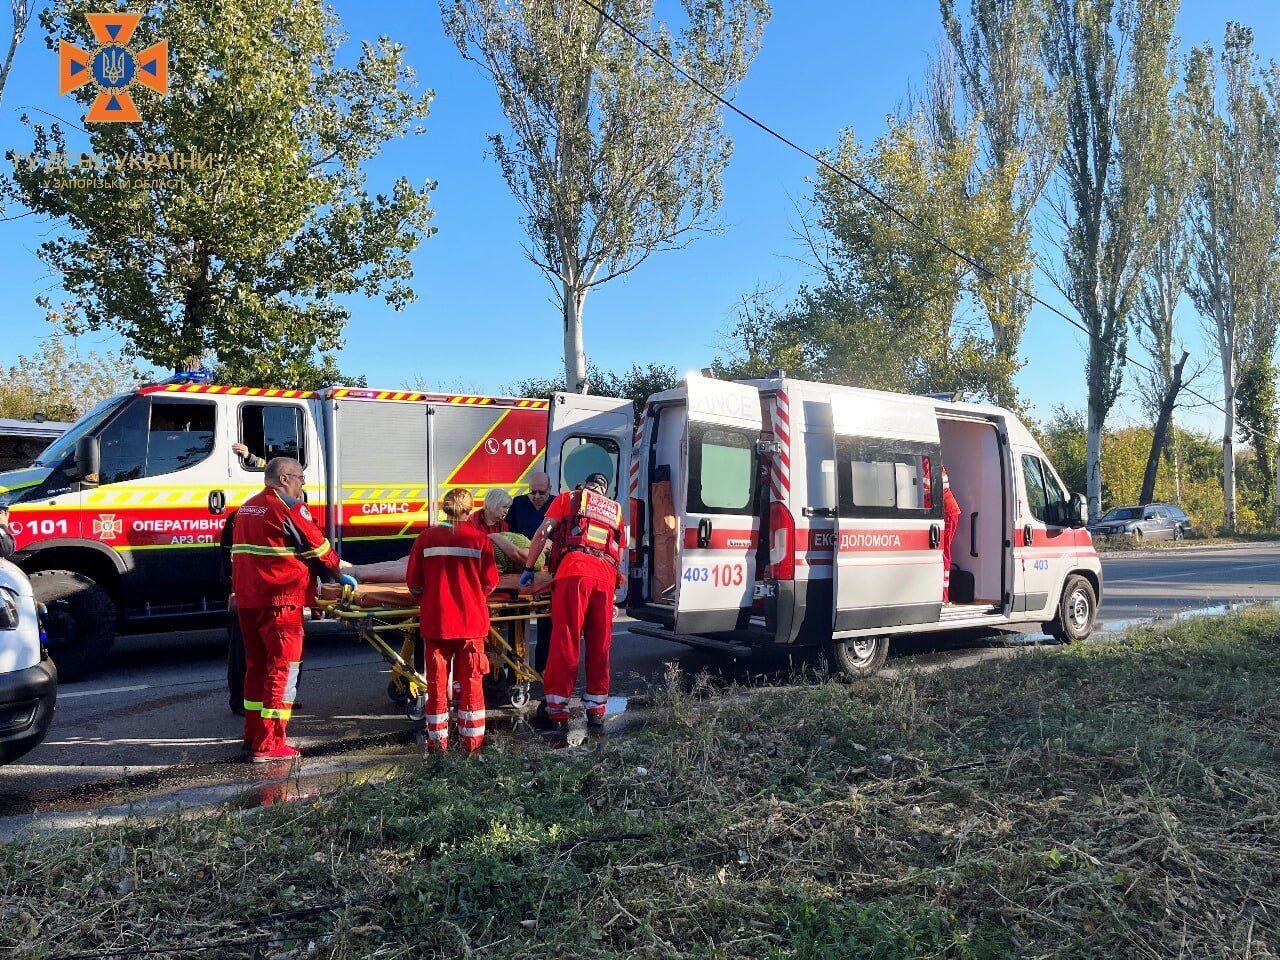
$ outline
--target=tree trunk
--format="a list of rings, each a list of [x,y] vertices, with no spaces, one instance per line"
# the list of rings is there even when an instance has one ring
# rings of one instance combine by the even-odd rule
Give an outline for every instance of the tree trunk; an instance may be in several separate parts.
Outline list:
[[[567,391],[574,393],[586,393],[588,388],[586,376],[586,361],[583,341],[582,308],[586,292],[567,282],[562,282],[563,302],[565,382]]]
[[[1228,532],[1235,532],[1236,528],[1235,438],[1236,426],[1234,352],[1234,341],[1229,339],[1222,353],[1223,382],[1225,387],[1223,436],[1222,442],[1223,460],[1223,493],[1224,515],[1223,528]]]
[[[1144,474],[1139,502],[1142,506],[1148,504],[1153,500],[1159,462],[1165,446],[1175,403],[1180,390],[1183,370],[1189,354],[1184,350],[1178,363],[1174,366],[1167,390],[1162,398],[1156,422],[1154,426],[1151,446]]]
[[[1101,418],[1096,415],[1092,403],[1088,412],[1087,447],[1087,483],[1088,517],[1090,523],[1095,522],[1101,514],[1101,454],[1103,426]]]

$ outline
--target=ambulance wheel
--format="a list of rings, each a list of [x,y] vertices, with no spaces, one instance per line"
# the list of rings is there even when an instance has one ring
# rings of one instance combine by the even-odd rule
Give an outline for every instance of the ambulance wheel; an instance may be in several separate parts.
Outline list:
[[[1072,575],[1066,579],[1059,604],[1057,617],[1051,622],[1043,625],[1046,631],[1063,644],[1086,639],[1092,631],[1097,613],[1096,594],[1090,582],[1084,576]]]
[[[512,685],[509,689],[509,700],[510,704],[513,708],[520,709],[524,707],[530,702],[530,696],[529,685],[526,683]]]
[[[833,673],[847,679],[859,679],[872,676],[882,668],[887,658],[889,647],[889,637],[861,637],[832,641],[825,652]]]
[[[43,624],[45,635],[44,641],[57,668],[60,682],[72,682],[93,675],[101,665],[115,640],[117,624],[117,610],[111,596],[100,584],[80,573],[64,570],[44,570],[29,574],[35,600],[46,608]]]

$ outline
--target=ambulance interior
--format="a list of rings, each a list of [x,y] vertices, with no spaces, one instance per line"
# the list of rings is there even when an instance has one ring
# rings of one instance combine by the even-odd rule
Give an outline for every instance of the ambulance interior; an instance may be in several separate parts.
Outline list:
[[[962,511],[952,550],[951,604],[1001,607],[1005,580],[1003,543],[1011,534],[1005,530],[1008,487],[995,424],[989,421],[938,417],[942,458],[948,474],[952,492]]]
[[[652,554],[648,602],[670,606],[675,604],[678,561],[678,543],[684,486],[680,452],[685,439],[686,418],[680,407],[660,407],[657,411],[657,436],[650,474],[649,521]]]

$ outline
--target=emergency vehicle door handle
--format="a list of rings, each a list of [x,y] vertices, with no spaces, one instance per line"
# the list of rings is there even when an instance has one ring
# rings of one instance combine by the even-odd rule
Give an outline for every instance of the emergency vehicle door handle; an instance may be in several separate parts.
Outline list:
[[[226,503],[226,498],[224,492],[219,490],[214,490],[209,493],[208,502],[208,508],[211,515],[220,515],[225,511]]]
[[[1025,524],[1023,530],[1023,534],[1024,546],[1031,546],[1033,539],[1033,532],[1031,524]]]
[[[697,544],[699,548],[707,548],[711,545],[712,531],[712,523],[710,519],[704,518],[699,521],[697,539]]]
[[[930,549],[935,549],[940,545],[941,529],[938,524],[932,524],[929,530],[929,545]]]

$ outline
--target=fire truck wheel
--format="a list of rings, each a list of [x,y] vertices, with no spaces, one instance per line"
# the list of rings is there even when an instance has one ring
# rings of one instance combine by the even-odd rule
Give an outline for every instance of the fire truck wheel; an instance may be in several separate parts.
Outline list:
[[[847,679],[858,679],[871,676],[882,668],[887,658],[889,647],[889,637],[863,637],[832,641],[827,650],[827,657],[836,674]]]
[[[1059,603],[1057,617],[1051,622],[1043,625],[1046,631],[1063,644],[1086,639],[1092,631],[1097,611],[1096,595],[1090,581],[1079,575],[1071,575],[1066,580]]]
[[[102,586],[83,574],[65,570],[43,570],[30,574],[35,600],[45,605],[46,613],[44,620],[45,642],[57,667],[61,682],[72,682],[91,676],[101,664],[112,646],[116,635],[117,611],[111,596]]]

